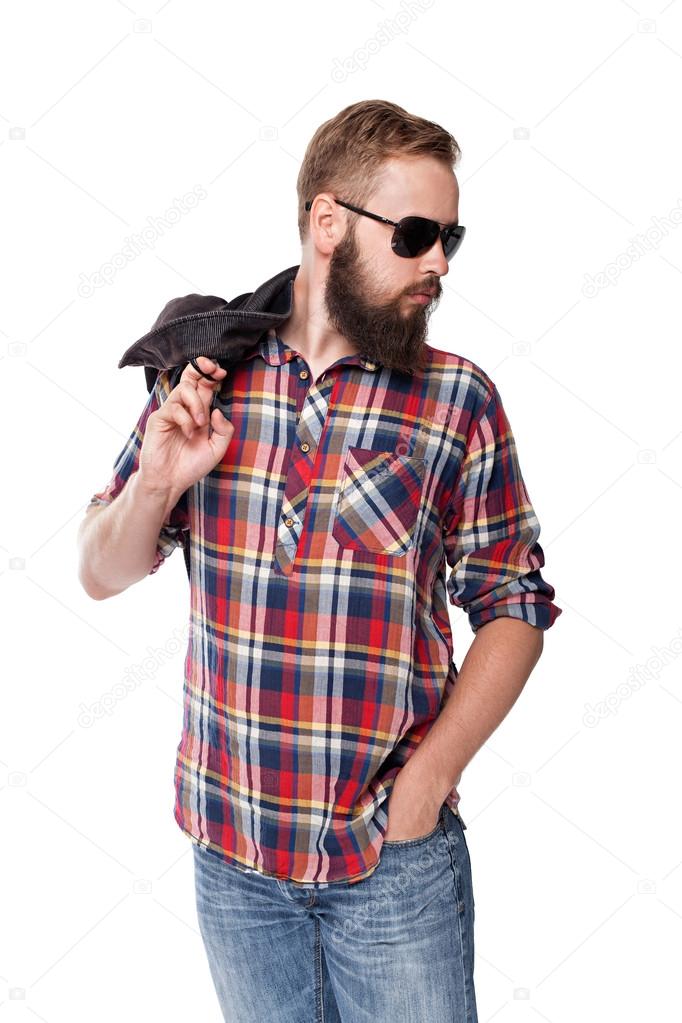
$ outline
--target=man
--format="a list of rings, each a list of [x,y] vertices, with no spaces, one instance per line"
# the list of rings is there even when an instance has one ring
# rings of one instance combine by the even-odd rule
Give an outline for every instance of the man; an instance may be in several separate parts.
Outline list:
[[[442,127],[378,99],[354,104],[317,128],[297,178],[302,263],[261,286],[247,301],[256,323],[274,322],[229,368],[220,361],[216,302],[189,295],[166,328],[158,325],[137,347],[146,352],[189,335],[197,350],[202,330],[215,357],[198,356],[172,374],[163,369],[106,489],[94,495],[80,534],[80,580],[93,599],[111,597],[158,568],[177,545],[190,551],[191,608],[182,739],[177,752],[175,818],[193,842],[198,918],[224,1019],[281,1022],[475,1021],[472,876],[456,786],[466,765],[511,709],[541,653],[543,634],[561,612],[541,571],[540,528],[521,475],[514,440],[496,385],[476,363],[426,344],[427,322],[464,231],[459,224],[456,141]],[[447,598],[467,612],[475,637],[459,672],[454,665]]]

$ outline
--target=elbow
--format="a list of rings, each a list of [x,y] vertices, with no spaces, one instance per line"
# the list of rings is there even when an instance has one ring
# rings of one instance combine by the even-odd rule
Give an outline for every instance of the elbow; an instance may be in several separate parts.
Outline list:
[[[122,591],[109,591],[97,590],[92,588],[84,587],[85,591],[90,598],[96,601],[104,601]]]
[[[87,572],[83,564],[79,564],[78,579],[87,596],[96,601],[102,601],[114,596],[123,591],[121,590],[114,590],[105,588],[98,584]]]
[[[80,526],[77,538],[77,555],[78,559],[77,576],[79,582],[87,596],[94,600],[99,601],[105,600],[119,593],[120,589],[112,589],[101,585],[97,580],[90,569],[91,555],[91,549],[88,543],[89,530],[88,529],[88,514]]]
[[[122,585],[112,586],[102,582],[92,570],[85,552],[81,552],[77,573],[78,579],[86,594],[93,600],[100,601],[109,599],[123,592],[136,582],[143,578],[146,573],[140,574],[126,580]]]

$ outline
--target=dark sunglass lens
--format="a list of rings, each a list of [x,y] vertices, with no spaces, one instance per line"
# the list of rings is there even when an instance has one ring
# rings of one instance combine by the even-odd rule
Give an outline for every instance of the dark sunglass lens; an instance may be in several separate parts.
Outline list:
[[[445,256],[448,260],[453,256],[459,247],[464,236],[465,228],[461,226],[457,226],[449,230],[444,231],[442,237]]]
[[[393,249],[397,254],[412,257],[419,255],[430,248],[437,238],[439,229],[437,223],[420,217],[406,217],[401,220],[394,233]]]

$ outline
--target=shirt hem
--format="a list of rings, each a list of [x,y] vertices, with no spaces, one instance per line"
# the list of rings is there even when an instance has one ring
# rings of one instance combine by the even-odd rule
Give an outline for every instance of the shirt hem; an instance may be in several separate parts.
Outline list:
[[[378,865],[380,857],[372,864],[358,874],[332,880],[318,881],[307,881],[287,875],[268,871],[252,863],[245,863],[239,862],[232,856],[220,847],[216,847],[214,843],[206,843],[181,824],[176,817],[176,821],[182,832],[196,845],[200,846],[208,851],[218,855],[226,864],[239,870],[243,873],[254,872],[269,878],[288,881],[294,884],[314,888],[331,886],[337,884],[343,884],[347,885],[356,883],[371,875]]]

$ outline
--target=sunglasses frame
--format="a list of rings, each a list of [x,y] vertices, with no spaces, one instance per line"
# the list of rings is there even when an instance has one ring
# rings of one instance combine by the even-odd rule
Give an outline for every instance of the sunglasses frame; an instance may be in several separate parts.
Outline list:
[[[391,244],[392,249],[396,255],[405,258],[415,258],[428,251],[435,242],[437,235],[440,237],[446,259],[449,262],[459,248],[466,232],[466,228],[459,224],[444,224],[427,218],[415,216],[407,216],[396,222],[388,218],[360,208],[344,201],[333,198],[336,203],[356,213],[367,216],[373,219],[391,226],[394,228]],[[405,220],[418,220],[430,225],[435,225],[437,229],[437,234],[431,243],[426,245],[412,256],[408,251],[399,251],[400,246],[406,246],[403,233]],[[454,247],[450,253],[447,252],[446,246],[452,236],[456,238]],[[308,200],[303,206],[308,213],[312,206],[312,201]]]

